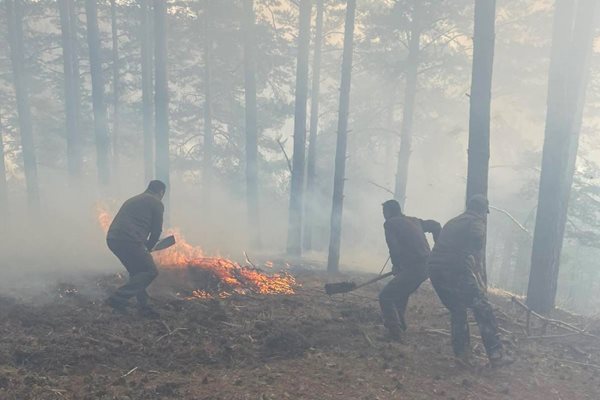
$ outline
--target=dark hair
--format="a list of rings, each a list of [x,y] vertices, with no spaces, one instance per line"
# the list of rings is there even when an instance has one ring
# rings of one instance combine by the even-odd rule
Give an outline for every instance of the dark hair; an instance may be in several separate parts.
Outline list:
[[[159,180],[152,180],[149,184],[146,190],[148,192],[154,193],[158,193],[165,192],[166,190],[166,184]]]
[[[383,208],[383,210],[390,213],[390,215],[396,216],[401,214],[401,209],[400,205],[398,201],[392,199],[387,201],[382,204]]]

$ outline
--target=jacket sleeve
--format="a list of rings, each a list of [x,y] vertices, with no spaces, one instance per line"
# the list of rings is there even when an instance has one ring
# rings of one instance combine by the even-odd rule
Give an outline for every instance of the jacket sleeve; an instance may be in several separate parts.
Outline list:
[[[164,206],[161,202],[155,207],[153,208],[153,212],[152,219],[150,235],[148,240],[146,244],[147,249],[150,250],[155,246],[159,239],[162,231],[163,223]]]
[[[437,242],[437,240],[442,229],[442,227],[440,223],[434,220],[421,220],[421,223],[423,231],[426,232],[431,233],[435,242]]]
[[[388,220],[384,223],[384,227],[386,242],[388,246],[389,252],[393,267],[392,271],[398,270],[401,265],[401,255],[398,243],[397,233],[392,224],[390,224]]]

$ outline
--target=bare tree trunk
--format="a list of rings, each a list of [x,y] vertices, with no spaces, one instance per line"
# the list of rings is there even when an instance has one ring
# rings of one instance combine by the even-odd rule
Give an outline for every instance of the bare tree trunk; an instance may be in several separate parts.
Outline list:
[[[76,54],[74,37],[76,33],[74,29],[74,21],[72,21],[71,9],[73,9],[72,0],[59,0],[59,9],[61,25],[61,29],[63,53],[63,63],[65,87],[66,139],[67,137],[67,156],[68,172],[71,185],[80,180],[81,176],[82,164],[81,140],[79,132],[79,117],[78,113],[79,109],[78,100],[79,91],[78,89],[79,81],[78,77],[79,71],[74,69],[76,64],[74,60]]]
[[[110,145],[104,96],[104,81],[102,69],[101,48],[97,16],[97,4],[96,0],[86,0],[85,4],[86,8],[87,32],[90,61],[90,66],[92,82],[92,96],[97,157],[98,178],[100,183],[104,185],[108,185],[110,180],[110,166],[109,161]]]
[[[144,174],[146,183],[154,178],[154,143],[153,120],[153,103],[152,99],[153,95],[153,66],[152,68],[153,59],[151,17],[151,6],[149,1],[145,0],[140,0],[141,16],[141,62],[142,84],[143,139],[144,157]]]
[[[302,251],[302,221],[304,189],[306,137],[308,78],[310,31],[312,0],[300,0],[300,14],[298,44],[297,67],[295,93],[294,149],[293,150],[290,198],[287,253],[291,255],[300,256]]]
[[[347,0],[347,6],[345,24],[344,40],[340,94],[336,150],[333,194],[328,263],[327,270],[331,273],[339,272],[339,264],[341,240],[345,174],[347,140],[350,97],[352,66],[354,29],[355,23],[356,0]]]
[[[29,79],[25,66],[23,44],[23,28],[22,23],[23,15],[22,4],[21,0],[6,0],[8,33],[17,105],[18,116],[25,175],[28,199],[30,206],[36,209],[39,207],[39,191],[36,156],[33,136],[32,119],[29,99],[28,84]]]
[[[110,142],[109,138],[106,111],[106,106],[104,98],[104,79],[102,70],[101,47],[97,16],[97,4],[96,0],[86,0],[85,4],[86,10],[87,34],[89,50],[90,64],[90,69],[92,81],[92,96],[97,160],[98,178],[100,183],[104,185],[108,185],[110,178]]]
[[[400,204],[403,209],[405,205],[409,163],[412,150],[413,126],[414,113],[418,79],[418,73],[421,30],[420,23],[420,0],[414,0],[411,26],[409,42],[409,52],[407,62],[406,83],[402,125],[401,130],[401,143],[398,158],[398,162],[396,176],[395,193],[394,197]]]
[[[203,210],[206,217],[210,218],[212,207],[211,200],[213,176],[213,164],[214,140],[212,128],[212,113],[211,82],[211,68],[212,48],[213,44],[210,27],[210,7],[209,0],[204,0],[204,21],[203,25],[204,35],[204,122],[203,181]]]
[[[3,130],[2,121],[0,115],[0,216],[2,216],[5,222],[8,217],[8,191],[6,171],[5,156],[3,136]]]
[[[119,58],[118,43],[117,10],[116,0],[110,0],[111,8],[111,22],[112,44],[112,48],[113,98],[113,124],[112,135],[113,157],[113,166],[114,172],[117,176],[120,158],[119,155]]]
[[[156,178],[167,184],[167,195],[170,191],[169,127],[169,111],[168,113],[169,99],[167,73],[167,39],[166,34],[167,12],[166,2],[163,0],[154,0],[154,27],[155,49],[155,116],[156,120],[155,124],[156,130]],[[168,203],[170,197],[166,196],[165,201]]]
[[[73,84],[73,95],[74,109],[78,139],[78,157],[80,157],[81,168],[83,168],[83,148],[84,150],[83,135],[81,125],[81,83],[79,59],[79,42],[78,38],[79,16],[79,10],[75,1],[73,0],[68,0],[68,9],[70,17],[69,21],[71,30],[71,51],[72,55],[71,60],[71,69]]]
[[[561,253],[563,243],[569,197],[574,173],[582,111],[588,65],[587,60],[592,47],[594,32],[594,20],[598,5],[595,0],[580,0],[577,4],[576,17],[574,1],[557,0],[556,4],[548,92],[548,106],[536,222],[533,244],[529,284],[527,294],[527,304],[535,311],[544,313],[553,309],[555,304]]]
[[[258,144],[256,90],[256,48],[254,2],[253,0],[243,0],[244,12],[243,20],[244,44],[245,110],[246,152],[246,195],[248,226],[248,231],[251,232],[251,241],[253,246],[257,248],[261,246],[260,233],[260,223],[258,189]]]
[[[502,256],[500,267],[498,283],[500,288],[507,290],[511,290],[511,277],[514,275],[513,266],[514,255],[517,244],[516,239],[518,233],[516,233],[511,229],[509,229],[504,236]]]
[[[469,135],[468,168],[466,196],[467,200],[478,193],[487,196],[490,148],[490,123],[491,93],[495,37],[495,20],[496,0],[479,0],[475,2],[474,33],[474,44],[470,104]],[[485,264],[485,246],[480,255],[482,269],[481,273],[483,280],[487,284],[487,276]]]
[[[323,21],[324,7],[323,0],[317,0],[316,6],[317,10],[314,43],[314,52],[312,72],[311,104],[310,117],[310,126],[309,141],[307,161],[307,183],[306,188],[307,194],[305,223],[304,230],[304,238],[303,242],[305,250],[312,250],[312,235],[316,219],[316,204],[317,200],[316,175],[317,147],[318,134],[319,112],[320,82]]]

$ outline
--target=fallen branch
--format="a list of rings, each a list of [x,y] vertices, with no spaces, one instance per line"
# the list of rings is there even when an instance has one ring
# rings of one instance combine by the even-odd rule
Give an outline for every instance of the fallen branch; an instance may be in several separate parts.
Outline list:
[[[243,253],[245,257],[246,262],[250,264],[253,268],[258,269],[255,264],[251,261],[246,252],[245,250]]]
[[[128,376],[134,372],[139,368],[137,366],[135,367],[125,374],[120,377],[124,378]]]
[[[568,363],[580,366],[588,367],[600,370],[600,365],[586,363],[575,361],[564,359],[552,357],[547,357],[548,359],[560,362]]]
[[[567,334],[553,335],[548,335],[532,336],[528,336],[523,339],[525,339],[529,340],[548,339],[554,339],[570,337],[574,336],[578,336],[581,334],[578,332],[572,332]]]
[[[518,305],[527,312],[527,333],[529,337],[530,316],[534,316],[538,318],[544,322],[545,325],[550,324],[586,336],[595,338],[600,339],[598,336],[591,334],[580,328],[574,326],[570,324],[563,321],[558,320],[545,317],[532,310],[525,304],[513,296],[511,299],[513,303]]]

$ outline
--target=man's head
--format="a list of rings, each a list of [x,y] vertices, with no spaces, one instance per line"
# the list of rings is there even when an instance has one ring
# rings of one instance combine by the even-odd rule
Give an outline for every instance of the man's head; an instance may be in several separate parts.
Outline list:
[[[154,195],[160,199],[162,199],[166,191],[166,184],[159,180],[152,180],[149,184],[146,190],[146,192]]]
[[[467,204],[467,210],[474,212],[478,214],[483,215],[489,213],[489,203],[486,197],[483,195],[478,194],[471,197]]]
[[[401,215],[401,208],[399,203],[395,200],[388,200],[382,204],[384,217],[386,220],[391,218],[397,216]]]

